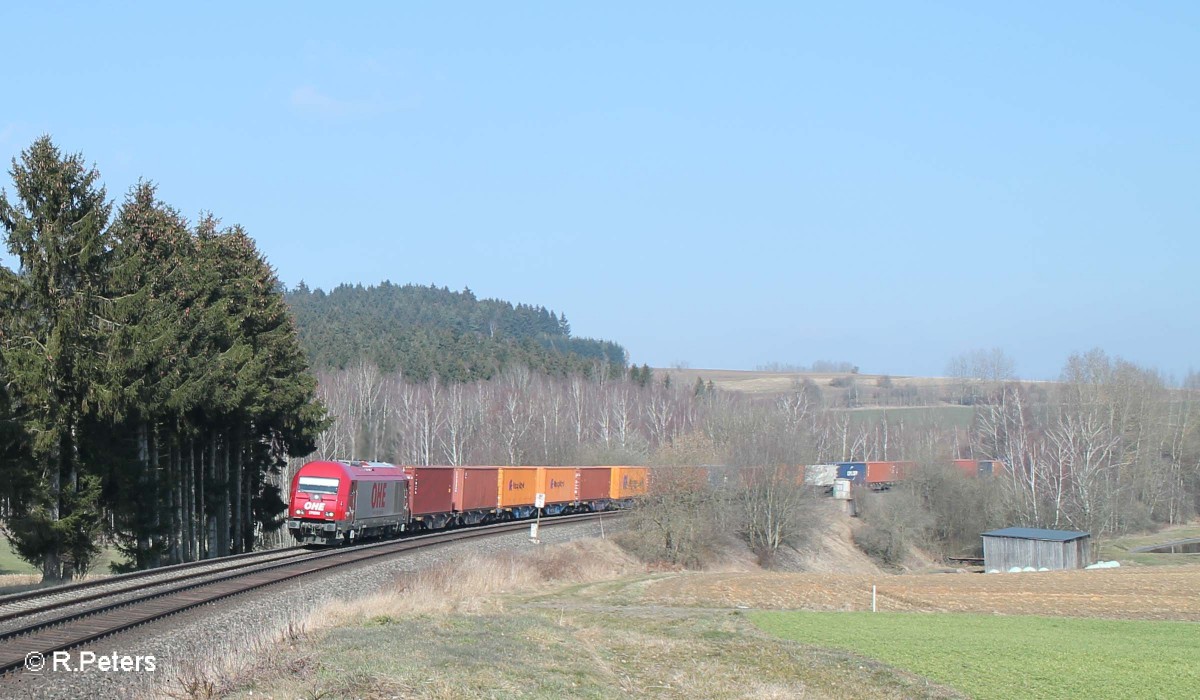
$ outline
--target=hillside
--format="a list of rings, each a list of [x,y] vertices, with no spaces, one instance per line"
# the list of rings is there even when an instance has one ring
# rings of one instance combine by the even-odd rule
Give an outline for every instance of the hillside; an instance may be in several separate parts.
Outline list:
[[[888,384],[889,388],[931,392],[942,391],[954,384],[954,379],[943,377],[921,377],[877,375],[824,372],[808,372],[675,368],[654,368],[655,376],[670,376],[672,382],[680,382],[692,386],[698,378],[706,382],[712,381],[716,388],[752,394],[775,395],[792,391],[797,382],[812,381],[824,390],[837,380],[845,381],[852,378],[859,387],[876,387],[882,383]]]
[[[328,292],[301,284],[284,295],[296,320],[301,341],[313,369],[343,368],[365,358],[387,372],[398,371],[416,381],[436,376],[445,381],[470,381],[490,378],[509,365],[523,365],[542,373],[561,375],[578,371],[589,372],[598,361],[623,370],[627,357],[625,349],[615,342],[572,337],[566,316],[543,307],[490,299],[477,299],[469,289],[459,292],[433,286],[399,285],[385,282],[377,286],[341,285]]]

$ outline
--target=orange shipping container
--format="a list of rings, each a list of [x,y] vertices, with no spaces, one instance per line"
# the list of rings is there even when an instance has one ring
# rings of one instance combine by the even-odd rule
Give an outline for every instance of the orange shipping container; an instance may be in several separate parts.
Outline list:
[[[500,507],[510,507],[530,505],[534,504],[538,486],[538,477],[539,467],[503,467],[498,470],[499,502]]]
[[[546,503],[572,503],[578,500],[578,469],[573,467],[544,467],[538,469],[537,484],[537,491],[546,494]]]
[[[645,495],[647,491],[647,467],[613,466],[611,470],[611,488],[610,492],[613,499],[622,499]]]

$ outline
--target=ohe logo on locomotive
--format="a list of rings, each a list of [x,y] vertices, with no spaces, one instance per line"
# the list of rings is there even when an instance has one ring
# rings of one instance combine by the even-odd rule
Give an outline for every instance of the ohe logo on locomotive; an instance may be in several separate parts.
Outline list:
[[[372,486],[371,505],[372,508],[384,508],[386,505],[387,483],[381,482],[377,482]]]

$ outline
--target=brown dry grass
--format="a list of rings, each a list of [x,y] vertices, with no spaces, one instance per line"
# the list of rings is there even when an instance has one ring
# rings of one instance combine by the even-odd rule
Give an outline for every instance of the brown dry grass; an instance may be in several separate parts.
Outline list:
[[[41,574],[5,574],[0,576],[0,593],[14,593],[34,588],[40,584],[41,578]]]
[[[877,575],[756,573],[736,575],[706,574],[679,574],[651,583],[642,593],[645,604],[713,607],[824,610],[870,610],[872,585],[877,586],[877,603],[881,611],[958,612],[1013,615],[1017,614],[1120,619],[1200,621],[1200,566],[1180,566],[1008,574]]]
[[[334,603],[312,615],[303,626],[311,630],[339,625],[386,621],[407,615],[457,612],[470,614],[503,612],[503,597],[512,593],[530,594],[565,584],[606,580],[645,570],[644,566],[610,541],[595,539],[540,547],[534,551],[508,552],[491,555],[470,555],[401,577],[394,586],[373,596],[354,601]]]
[[[860,527],[862,523],[829,506],[810,540],[798,550],[784,548],[776,558],[775,568],[781,571],[815,573],[881,574],[881,570],[873,560],[854,544],[852,534],[855,527]]]
[[[373,596],[351,601],[337,601],[305,616],[290,620],[283,630],[263,630],[230,646],[207,649],[205,656],[193,658],[168,672],[145,697],[165,697],[188,700],[223,697],[243,687],[270,687],[272,697],[305,697],[313,692],[304,686],[320,663],[308,649],[313,641],[329,629],[363,627],[374,628],[429,615],[503,613],[508,596],[515,592],[530,594],[568,584],[604,580],[644,571],[643,567],[609,540],[582,540],[534,549],[488,555],[472,554],[400,577],[393,586]],[[327,697],[393,697],[393,687],[373,677],[350,675],[338,687],[326,687]],[[455,697],[452,685],[437,682],[430,697]]]
[[[394,588],[362,601],[325,608],[309,621],[309,631],[284,653],[274,652],[221,687],[240,698],[458,698],[471,697],[554,698],[571,697],[620,698],[651,696],[667,698],[951,698],[960,694],[907,673],[844,652],[803,647],[762,633],[741,615],[639,607],[635,601],[644,586],[665,573],[647,574],[643,567],[608,541],[592,540],[445,563],[403,578]]]

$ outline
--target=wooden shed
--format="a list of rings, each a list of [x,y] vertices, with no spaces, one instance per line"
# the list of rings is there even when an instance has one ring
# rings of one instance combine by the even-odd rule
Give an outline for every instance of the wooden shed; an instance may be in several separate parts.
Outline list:
[[[1010,571],[1013,567],[1058,570],[1083,568],[1091,563],[1091,551],[1090,534],[1086,532],[1013,527],[982,533],[985,571]]]

